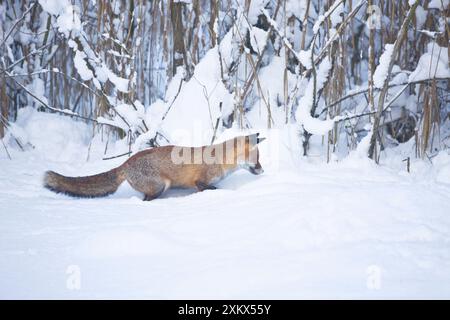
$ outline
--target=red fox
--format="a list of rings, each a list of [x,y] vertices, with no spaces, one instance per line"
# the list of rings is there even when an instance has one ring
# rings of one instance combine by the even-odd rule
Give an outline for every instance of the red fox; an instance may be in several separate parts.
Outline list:
[[[136,190],[144,194],[144,200],[148,201],[157,198],[170,188],[196,188],[200,191],[208,189],[216,189],[214,184],[239,168],[245,169],[256,175],[263,173],[259,158],[258,144],[266,138],[259,138],[259,133],[250,135],[237,137],[215,145],[199,147],[188,147],[166,146],[140,151],[131,157],[120,166],[109,171],[91,176],[79,177],[67,177],[51,171],[46,172],[44,178],[44,186],[52,191],[78,197],[101,197],[114,193],[122,182],[126,181]]]

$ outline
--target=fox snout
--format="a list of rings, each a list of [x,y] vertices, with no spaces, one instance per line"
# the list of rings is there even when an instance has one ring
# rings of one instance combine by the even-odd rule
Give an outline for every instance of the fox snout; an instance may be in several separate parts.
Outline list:
[[[258,162],[256,165],[252,166],[249,167],[249,171],[253,174],[255,175],[259,175],[263,173],[264,171],[260,163]]]

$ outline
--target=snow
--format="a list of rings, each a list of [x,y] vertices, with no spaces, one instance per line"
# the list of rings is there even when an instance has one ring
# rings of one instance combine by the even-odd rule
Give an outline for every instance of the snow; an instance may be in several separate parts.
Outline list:
[[[252,47],[257,53],[261,54],[263,51],[267,41],[267,32],[259,28],[255,27],[251,27],[249,30],[250,34],[250,42]]]
[[[88,68],[88,66],[86,60],[86,54],[83,52],[76,50],[75,49],[74,61],[74,65],[78,73],[83,81],[87,81],[92,79],[94,76],[92,70]]]
[[[142,134],[137,138],[132,147],[132,151],[135,152],[146,148],[149,140],[154,138],[156,134],[158,129],[160,129],[163,114],[167,107],[166,106],[163,100],[157,100],[146,111],[144,116],[144,120],[147,126],[151,125],[148,131]]]
[[[37,154],[47,155],[54,160],[63,161],[68,161],[73,160],[76,155],[79,155],[79,151],[84,148],[89,142],[89,127],[85,124],[74,121],[68,117],[52,114],[37,112],[31,107],[18,109],[18,117],[14,125],[13,135],[17,137],[23,145],[30,143]],[[0,159],[3,159],[4,154],[0,152]],[[28,155],[24,154],[25,158]]]
[[[283,79],[285,64],[284,53],[282,52],[279,57],[274,55],[270,64],[262,68],[259,73],[259,82],[266,101],[269,103],[270,109],[270,115],[273,121],[271,125],[274,128],[282,127],[286,121],[286,118],[284,102],[284,85],[283,81],[275,81],[272,79]],[[248,111],[246,117],[250,123],[267,123],[269,115],[268,109],[263,99],[258,99],[254,104],[250,111]],[[289,73],[287,74],[288,86],[288,92],[291,92],[295,83],[295,76]],[[280,100],[284,104],[278,107]]]
[[[388,73],[389,65],[391,61],[394,48],[394,44],[386,44],[385,47],[384,51],[381,56],[379,62],[379,63],[375,71],[373,76],[374,84],[375,88],[379,88],[380,89],[383,87],[386,80],[388,76]]]
[[[419,29],[425,24],[428,12],[422,6],[418,5],[415,12],[416,20],[416,28]]]
[[[436,32],[422,29],[423,30],[419,30],[419,32],[423,33],[432,38],[435,39],[439,33],[440,32]]]
[[[128,92],[128,88],[129,80],[118,76],[113,72],[111,70],[107,69],[107,74],[108,78],[115,86],[119,91],[124,92]]]
[[[43,80],[39,78],[35,77],[32,82],[28,85],[27,84],[27,89],[34,95],[45,103],[48,103],[48,101],[44,94],[45,94],[45,85]],[[33,98],[30,98],[29,101],[34,102]]]
[[[143,107],[138,108],[138,110],[135,110],[133,106],[128,104],[122,103],[115,107],[115,109],[126,121],[131,128],[132,132],[137,131],[137,127],[141,126],[142,124],[142,120],[144,119],[145,115],[143,108]],[[126,124],[124,123],[119,127],[126,128]],[[124,121],[120,119],[120,118],[116,118],[117,121]],[[139,104],[135,106],[138,107]]]
[[[251,46],[257,51],[263,51],[267,32],[247,24],[242,17],[226,34],[217,34],[222,41],[203,56],[189,81],[182,81],[185,74],[181,66],[168,86],[165,97],[145,106],[137,100],[132,104],[117,97],[117,91],[127,92],[133,79],[129,65],[118,65],[110,70],[101,55],[87,41],[80,22],[78,8],[67,1],[39,0],[43,10],[54,16],[52,20],[74,50],[74,65],[83,81],[91,80],[98,89],[109,80],[115,87],[107,98],[121,117],[107,114],[97,122],[118,126],[135,136],[145,122],[149,129],[129,145],[128,136],[119,141],[106,127],[89,125],[70,117],[40,112],[30,107],[19,109],[16,121],[9,125],[4,141],[12,160],[0,145],[0,298],[355,298],[450,298],[450,215],[450,154],[446,149],[423,160],[414,158],[414,140],[382,151],[379,167],[367,158],[372,126],[367,121],[354,128],[369,131],[347,157],[347,149],[334,152],[325,164],[327,143],[324,136],[342,116],[332,119],[311,117],[314,81],[288,73],[284,87],[285,46],[267,54],[254,85],[248,94],[244,123],[249,129],[242,131],[235,126],[225,130],[220,119],[226,119],[235,107],[234,90],[239,94],[249,71],[240,65],[232,82],[238,87],[226,88],[221,80],[219,51],[226,71],[241,50],[235,28],[250,29]],[[180,145],[203,145],[210,144],[217,118],[219,122],[216,143],[238,135],[259,132],[267,139],[260,147],[264,175],[254,176],[244,171],[234,173],[218,184],[219,190],[198,193],[188,190],[173,190],[153,202],[142,202],[142,196],[125,182],[113,196],[97,199],[76,199],[52,193],[42,187],[42,177],[46,169],[77,176],[98,173],[119,166],[127,157],[101,160],[145,148],[158,132],[172,143]],[[430,44],[412,73],[394,65],[391,82],[397,84],[431,77],[449,77],[446,49]],[[270,19],[268,0],[248,0],[250,24],[255,23],[259,14],[265,14],[281,36],[284,10],[301,21],[306,9],[307,0],[288,0],[275,21]],[[325,20],[331,21],[329,36],[333,38],[336,24],[342,21],[343,1],[335,0],[326,13],[324,8],[310,8],[310,21],[317,21],[313,29],[308,27],[307,43]],[[387,45],[375,73],[375,86],[380,89],[386,80],[394,45]],[[391,105],[418,112],[420,97],[406,91]],[[317,69],[317,91],[328,81],[331,63],[326,56]],[[368,103],[362,98],[345,106],[342,115],[364,113]],[[35,78],[26,87],[46,102],[43,79]],[[303,128],[312,134],[308,156],[302,158],[301,135]],[[299,49],[300,30],[295,30],[284,40],[287,47]],[[311,69],[311,50],[301,50],[296,56],[307,69]],[[420,5],[416,11],[417,28],[423,23],[426,11]],[[68,281],[79,271],[80,290],[73,290]],[[366,88],[365,78],[360,87],[346,88],[346,94]],[[411,173],[407,173],[404,160],[411,156]],[[267,129],[269,111],[265,102],[270,106],[271,130]],[[110,38],[119,47],[124,47],[120,39]],[[297,122],[285,118],[294,111]],[[130,80],[118,76],[112,70],[124,73]],[[285,105],[285,89],[292,100]],[[400,109],[393,109],[389,116],[396,117]],[[323,95],[318,105],[319,111],[325,104]],[[118,27],[121,21],[118,17],[112,21]],[[430,1],[429,9],[440,4]],[[119,3],[112,10],[121,11]]]
[[[284,5],[285,5],[286,11],[286,17],[296,16],[301,18],[302,21],[305,17],[307,5],[307,0],[287,0]]]
[[[332,129],[335,122],[339,118],[324,120],[317,119],[311,116],[311,111],[314,101],[314,87],[318,93],[322,89],[328,78],[329,72],[332,66],[329,59],[325,58],[321,63],[317,72],[316,89],[314,86],[314,81],[312,76],[310,79],[304,93],[299,102],[296,114],[297,121],[310,133],[320,135],[324,135]]]
[[[447,247],[450,240],[450,217],[448,213],[450,197],[450,154],[442,151],[432,162],[412,159],[412,174],[407,174],[401,157],[391,157],[379,166],[363,157],[351,156],[341,162],[328,164],[312,159],[300,159],[296,131],[266,131],[263,135],[269,138],[260,145],[261,161],[266,173],[258,177],[240,170],[219,184],[219,189],[197,193],[186,191],[172,191],[160,199],[150,202],[141,201],[142,196],[125,184],[111,197],[96,199],[76,199],[52,193],[42,187],[42,174],[49,169],[70,175],[94,174],[119,165],[125,158],[101,161],[102,152],[93,140],[91,161],[85,161],[89,146],[89,132],[84,124],[60,116],[37,112],[28,108],[21,110],[16,125],[35,148],[25,152],[20,152],[11,139],[6,141],[13,160],[9,160],[4,152],[0,152],[0,270],[0,298],[319,298],[450,298],[450,252]],[[79,291],[67,284],[76,270],[80,274]],[[238,134],[230,130],[221,138]]]
[[[265,7],[269,2],[269,0],[252,0],[249,5],[248,15],[248,19],[251,25],[255,25],[257,23],[258,17],[258,16],[262,14],[261,10],[265,8]]]
[[[428,8],[433,9],[440,9],[447,8],[448,4],[449,4],[449,0],[431,0],[428,5]]]
[[[71,5],[69,1],[65,0],[39,0],[39,3],[44,11],[51,15],[57,16],[55,26],[57,27],[58,31],[64,34],[66,38],[69,37],[70,32],[79,32],[82,30],[81,21],[79,17],[79,6]]]
[[[59,15],[56,21],[56,24],[60,32],[65,34],[66,37],[68,37],[70,32],[79,32],[82,30],[81,23],[78,13],[80,7],[69,5],[64,8],[63,12]]]
[[[168,139],[173,143],[181,145],[201,145],[210,143],[214,130],[214,125],[217,118],[221,117],[224,109],[228,110],[233,109],[232,102],[232,96],[225,87],[220,77],[218,46],[215,46],[206,53],[201,62],[196,66],[194,74],[188,82],[184,81],[178,94],[182,73],[180,69],[170,83],[166,94],[167,98],[165,111],[169,111],[162,125],[162,130],[167,133]],[[220,110],[220,103],[222,103],[222,113]],[[191,119],[191,121],[184,121],[187,119]],[[152,109],[152,105],[148,108]]]
[[[311,54],[311,50],[300,50],[298,54],[298,57],[301,64],[307,69],[311,69],[312,67],[312,62],[311,58],[312,58]]]
[[[448,59],[447,48],[440,47],[440,46],[433,42],[430,42],[427,47],[427,52],[423,54],[420,58],[417,66],[415,70],[410,74],[409,79],[410,82],[436,78],[450,78],[450,71],[448,65]]]
[[[91,48],[87,42],[83,33],[82,24],[79,15],[80,10],[78,6],[71,5],[65,0],[60,2],[51,0],[40,0],[39,2],[44,10],[50,14],[56,16],[56,21],[55,25],[58,29],[68,40],[68,45],[75,51],[74,60],[74,64],[77,71],[83,81],[88,81],[92,79],[94,84],[97,89],[101,89],[101,83],[105,83],[109,79],[118,91],[128,93],[129,80],[118,76],[108,68],[105,64]],[[78,45],[72,38],[76,38],[80,43],[83,51],[78,51]],[[119,10],[119,4],[116,4],[113,10]],[[115,42],[122,45],[118,40],[112,39]],[[105,36],[109,39],[109,34]],[[88,66],[88,60],[91,67]],[[91,70],[95,70],[95,76],[93,71]]]
[[[313,33],[316,34],[318,33],[320,26],[325,20],[327,18],[331,16],[332,21],[333,25],[341,21],[341,19],[339,16],[341,13],[343,9],[343,1],[341,0],[335,0],[333,4],[331,6],[324,14],[319,16],[316,21],[313,27]]]
[[[67,0],[38,0],[39,3],[42,7],[44,11],[48,12],[48,13],[56,16],[60,14],[66,10],[64,9],[70,6],[70,2]]]
[[[343,20],[342,15],[344,12],[344,4],[342,1],[334,10],[334,11],[330,14],[331,24],[333,27],[342,22]]]

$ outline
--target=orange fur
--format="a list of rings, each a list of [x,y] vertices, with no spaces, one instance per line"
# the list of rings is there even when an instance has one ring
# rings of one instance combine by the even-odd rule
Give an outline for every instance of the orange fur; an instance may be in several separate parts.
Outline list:
[[[172,187],[179,188],[196,188],[200,191],[207,189],[214,189],[213,184],[222,179],[228,174],[241,167],[246,169],[255,174],[263,173],[257,155],[255,159],[250,158],[251,151],[258,153],[257,146],[258,140],[256,135],[234,138],[223,143],[211,146],[195,147],[185,147],[167,146],[141,151],[131,157],[120,166],[107,172],[87,177],[67,177],[51,171],[45,173],[44,186],[53,191],[79,197],[98,197],[107,195],[115,192],[121,183],[126,180],[136,190],[144,193],[146,201],[159,197],[163,192]],[[174,154],[178,155],[179,150],[186,152],[191,163],[174,161]],[[230,160],[225,151],[221,157],[216,151],[231,145],[233,152]],[[202,158],[200,163],[193,162],[195,158],[194,154],[208,155],[213,163],[208,163]],[[243,147],[239,147],[238,141],[244,141]]]

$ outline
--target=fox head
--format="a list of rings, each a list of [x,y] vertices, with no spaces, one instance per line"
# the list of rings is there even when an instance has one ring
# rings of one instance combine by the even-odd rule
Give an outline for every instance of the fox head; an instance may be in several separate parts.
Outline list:
[[[239,163],[242,167],[247,170],[251,173],[257,175],[262,174],[264,171],[259,161],[259,155],[258,144],[265,140],[265,138],[260,138],[258,133],[255,134],[238,137],[237,148]],[[244,144],[241,148],[240,144],[243,140]]]

